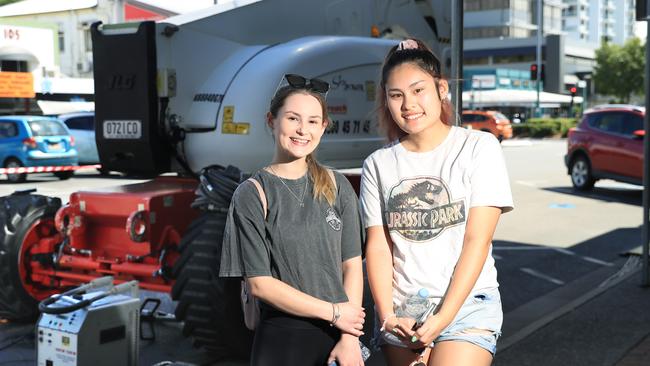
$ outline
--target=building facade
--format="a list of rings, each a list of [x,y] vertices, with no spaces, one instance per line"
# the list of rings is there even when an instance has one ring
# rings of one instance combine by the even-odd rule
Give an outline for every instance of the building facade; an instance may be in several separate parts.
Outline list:
[[[563,29],[566,33],[568,38],[575,40],[598,45],[604,40],[618,44],[622,44],[628,39],[634,35],[635,15],[635,4],[634,0],[564,0],[566,6],[563,11]]]
[[[543,11],[542,55],[543,79],[542,86],[544,91],[566,94],[571,86],[577,86],[587,92],[592,89],[590,77],[595,65],[595,50],[599,48],[602,41],[606,41],[621,44],[634,35],[635,15],[635,0],[467,0],[464,3],[464,70],[493,68],[502,69],[530,70],[531,66],[536,63],[537,53],[537,31],[540,27],[537,20],[538,1],[542,1]]]
[[[24,0],[0,7],[0,71],[4,73],[0,79],[0,113],[4,114],[14,112],[25,113],[38,111],[36,105],[46,114],[58,112],[60,107],[48,107],[72,102],[87,108],[94,99],[91,25],[97,21],[105,24],[147,20],[158,20],[202,7],[213,5],[215,0],[199,0],[189,3],[169,0]],[[10,98],[1,93],[3,89],[11,88],[12,84],[2,81],[13,75],[7,72],[23,72],[31,75],[22,75],[33,80],[32,97]],[[161,8],[155,5],[159,3],[167,4],[170,8]]]

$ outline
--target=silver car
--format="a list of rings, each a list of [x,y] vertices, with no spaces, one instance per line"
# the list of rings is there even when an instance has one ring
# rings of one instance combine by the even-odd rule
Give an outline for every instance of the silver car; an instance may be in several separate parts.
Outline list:
[[[95,138],[94,113],[92,112],[77,112],[60,115],[57,117],[65,123],[74,139],[76,148],[78,153],[79,165],[100,164],[97,147]]]

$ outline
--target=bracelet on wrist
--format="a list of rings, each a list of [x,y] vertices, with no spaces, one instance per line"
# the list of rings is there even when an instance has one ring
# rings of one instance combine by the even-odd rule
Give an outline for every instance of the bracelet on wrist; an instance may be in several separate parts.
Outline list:
[[[384,319],[381,326],[380,331],[384,332],[387,323],[390,318],[392,317],[396,317],[396,314],[394,313],[390,313],[392,314],[387,315]]]
[[[339,310],[338,304],[332,303],[331,302],[332,308],[332,319],[330,323],[330,326],[334,326],[335,324],[339,319],[341,315],[340,312],[340,308]]]

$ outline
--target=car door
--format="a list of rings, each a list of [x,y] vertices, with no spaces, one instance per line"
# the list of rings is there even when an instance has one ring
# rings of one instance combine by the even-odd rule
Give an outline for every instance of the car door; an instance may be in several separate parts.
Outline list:
[[[95,139],[94,122],[93,116],[79,116],[77,117],[71,117],[65,120],[65,123],[70,131],[75,140],[75,146],[78,152],[79,159],[80,163],[93,164],[98,163],[99,161],[96,143]]]
[[[613,111],[597,113],[589,116],[588,125],[594,130],[591,138],[590,153],[591,162],[593,170],[613,174],[621,170],[617,167],[623,159],[622,154],[622,143],[621,134],[623,122],[625,118],[625,113]]]
[[[644,130],[644,119],[643,115],[631,112],[625,114],[626,116],[623,126],[622,133],[624,137],[622,140],[621,155],[622,155],[619,169],[621,174],[639,181],[642,181],[644,155],[643,152],[643,137],[634,135],[634,132],[640,130]]]
[[[11,156],[21,158],[21,153],[23,146],[22,139],[20,136],[18,126],[16,121],[2,120],[4,121],[0,121],[0,164],[4,165],[4,161]]]

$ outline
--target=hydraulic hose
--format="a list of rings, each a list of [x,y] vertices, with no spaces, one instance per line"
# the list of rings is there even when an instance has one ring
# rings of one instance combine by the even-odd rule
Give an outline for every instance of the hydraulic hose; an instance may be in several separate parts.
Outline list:
[[[112,277],[108,276],[94,280],[87,284],[68,291],[64,293],[51,296],[40,302],[38,308],[42,313],[53,314],[55,315],[69,313],[88,306],[94,302],[113,294],[121,293],[133,287],[138,285],[138,281],[132,281],[123,283],[101,293],[91,298],[74,302],[69,305],[57,306],[50,306],[52,305],[65,297],[73,296],[87,290],[110,285],[114,281]]]
[[[215,165],[204,168],[201,172],[199,177],[200,183],[196,191],[197,197],[191,205],[193,208],[197,208],[204,211],[224,211],[228,209],[233,194],[239,184],[243,179],[243,173],[237,168],[231,165],[226,168]]]

